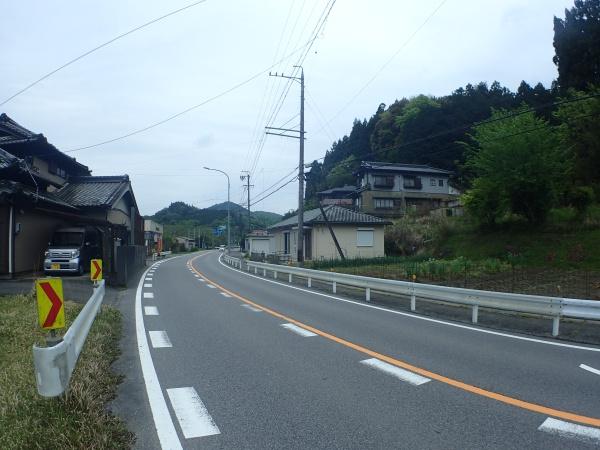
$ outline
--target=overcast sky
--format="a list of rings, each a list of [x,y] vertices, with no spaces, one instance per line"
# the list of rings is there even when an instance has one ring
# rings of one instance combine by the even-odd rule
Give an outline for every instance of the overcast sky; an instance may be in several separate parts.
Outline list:
[[[447,0],[406,46],[407,40],[440,4],[440,0],[401,1],[395,0],[338,0],[303,64],[306,78],[306,162],[322,157],[333,141],[348,133],[355,118],[369,118],[380,104],[420,94],[444,95],[465,84],[497,80],[514,91],[522,80],[548,86],[557,75],[553,62],[553,15],[563,16],[574,0]],[[44,134],[50,142],[64,151],[105,141],[145,127],[206,100],[254,76],[307,42],[328,0],[277,0],[229,1],[209,0],[128,36],[62,70],[0,108],[27,129]],[[201,169],[204,165],[227,171],[231,178],[231,201],[238,202],[245,198],[239,174],[252,167],[267,118],[287,81],[264,73],[245,85],[205,105],[151,130],[102,146],[70,153],[97,175],[130,174],[141,214],[151,214],[177,200],[203,208],[227,199],[225,176]],[[123,32],[187,4],[193,0],[106,0],[99,2],[68,0],[0,0],[2,12],[0,16],[0,102],[56,67]],[[252,198],[288,173],[298,164],[298,140],[267,136],[252,174]],[[283,213],[297,206],[297,183],[292,183],[252,208]],[[291,127],[298,125],[300,87],[294,83],[273,125]],[[290,74],[299,56],[297,52],[271,70]],[[349,104],[348,103],[376,73],[377,77]],[[396,57],[381,70],[395,53]]]

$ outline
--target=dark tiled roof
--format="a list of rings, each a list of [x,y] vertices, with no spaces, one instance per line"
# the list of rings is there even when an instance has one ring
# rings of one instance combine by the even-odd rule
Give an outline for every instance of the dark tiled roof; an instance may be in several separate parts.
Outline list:
[[[36,140],[43,136],[40,134],[36,134],[18,124],[4,113],[0,114],[0,143],[10,144],[26,142]]]
[[[323,208],[327,216],[328,221],[333,224],[371,225],[387,225],[392,223],[374,216],[358,212],[335,205],[330,205]],[[325,219],[322,214],[320,208],[305,211],[304,216],[304,224],[307,225],[319,223],[325,223]],[[273,225],[268,229],[276,229],[296,226],[298,222],[298,216],[296,215]]]
[[[351,193],[356,191],[358,187],[350,185],[346,185],[342,187],[337,187],[322,191],[321,191],[316,194],[320,194],[324,195],[326,194],[343,193]]]
[[[450,175],[452,172],[445,170],[436,168],[426,165],[406,164],[396,163],[378,162],[362,161],[358,173],[371,170],[374,171],[397,172],[410,173],[418,173],[437,174]]]
[[[43,191],[39,192],[33,187],[19,182],[8,180],[0,180],[0,203],[6,197],[11,198],[20,197],[35,202],[42,202],[72,210],[77,210],[77,209],[59,198],[53,193]]]
[[[45,159],[54,159],[61,165],[66,165],[65,169],[70,169],[70,174],[81,175],[89,175],[90,171],[88,167],[76,161],[76,159],[67,155],[48,142],[44,135],[32,132],[16,122],[4,113],[0,114],[0,146],[10,150],[14,155],[24,158],[28,156],[39,156]]]
[[[126,174],[122,176],[96,176],[76,177],[69,180],[69,183],[56,192],[56,196],[67,203],[80,207],[112,207],[115,202],[119,199],[129,186],[129,178]]]
[[[0,148],[0,170],[8,169],[12,167],[20,167],[24,162],[20,159]]]

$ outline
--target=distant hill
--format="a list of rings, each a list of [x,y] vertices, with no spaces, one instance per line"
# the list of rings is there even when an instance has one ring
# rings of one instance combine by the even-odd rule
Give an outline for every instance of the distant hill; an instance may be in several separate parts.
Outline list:
[[[181,202],[175,202],[149,217],[159,223],[166,225],[178,225],[178,230],[181,226],[190,227],[198,227],[213,228],[226,223],[227,215],[227,202],[214,205],[203,209]],[[230,201],[230,209],[232,225],[232,231],[236,231],[240,233],[247,230],[247,210],[239,205]],[[251,215],[252,225],[253,228],[264,228],[280,220],[282,216],[276,213],[261,211],[252,211]]]

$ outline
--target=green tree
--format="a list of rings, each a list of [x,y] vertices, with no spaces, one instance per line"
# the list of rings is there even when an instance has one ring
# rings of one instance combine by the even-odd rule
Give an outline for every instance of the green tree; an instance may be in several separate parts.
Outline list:
[[[547,122],[530,112],[516,115],[507,119],[494,121],[476,126],[472,135],[473,144],[467,144],[467,158],[466,165],[475,176],[471,189],[466,192],[464,199],[466,208],[481,224],[492,225],[507,214],[516,214],[525,218],[531,225],[543,223],[550,208],[556,204],[566,185],[570,174],[571,161],[567,156],[560,129],[551,127]],[[505,109],[492,113],[492,119],[499,119],[509,114]]]
[[[598,123],[600,115],[600,88],[592,88],[586,93],[569,90],[566,99],[577,100],[567,103],[563,103],[555,114],[561,123],[562,128],[569,142],[575,162],[575,180],[579,185],[594,186],[598,194],[600,194],[600,127]],[[592,94],[598,96],[589,98]]]
[[[554,17],[554,39],[555,55],[553,60],[558,69],[558,85],[562,90],[572,88],[582,90],[587,88],[589,84],[600,84],[600,0],[575,0],[573,9],[565,10],[565,19]]]

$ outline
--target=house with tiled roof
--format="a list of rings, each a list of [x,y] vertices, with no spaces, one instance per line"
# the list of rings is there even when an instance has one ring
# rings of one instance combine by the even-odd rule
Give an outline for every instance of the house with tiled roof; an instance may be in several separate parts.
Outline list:
[[[389,221],[370,215],[336,205],[329,205],[324,207],[310,210],[304,212],[304,259],[309,260],[336,259],[340,258],[332,234],[334,234],[343,253],[346,258],[370,258],[384,256],[384,226],[392,224]],[[267,228],[271,239],[270,247],[273,254],[278,255],[285,259],[295,260],[297,256],[297,244],[298,216],[292,216]]]
[[[400,217],[410,211],[420,214],[426,214],[433,210],[443,208],[458,201],[459,193],[449,183],[452,172],[426,165],[362,161],[359,168],[354,174],[357,178],[357,189],[353,196],[355,200],[355,206],[359,211],[382,217]]]
[[[16,122],[5,114],[0,114],[0,278],[10,278],[20,273],[37,272],[43,268],[44,252],[55,230],[61,227],[80,226],[95,226],[102,236],[103,258],[107,275],[116,268],[116,247],[125,244],[143,244],[143,221],[139,213],[128,175],[93,177],[89,168],[59,150],[42,135],[31,131]]]

